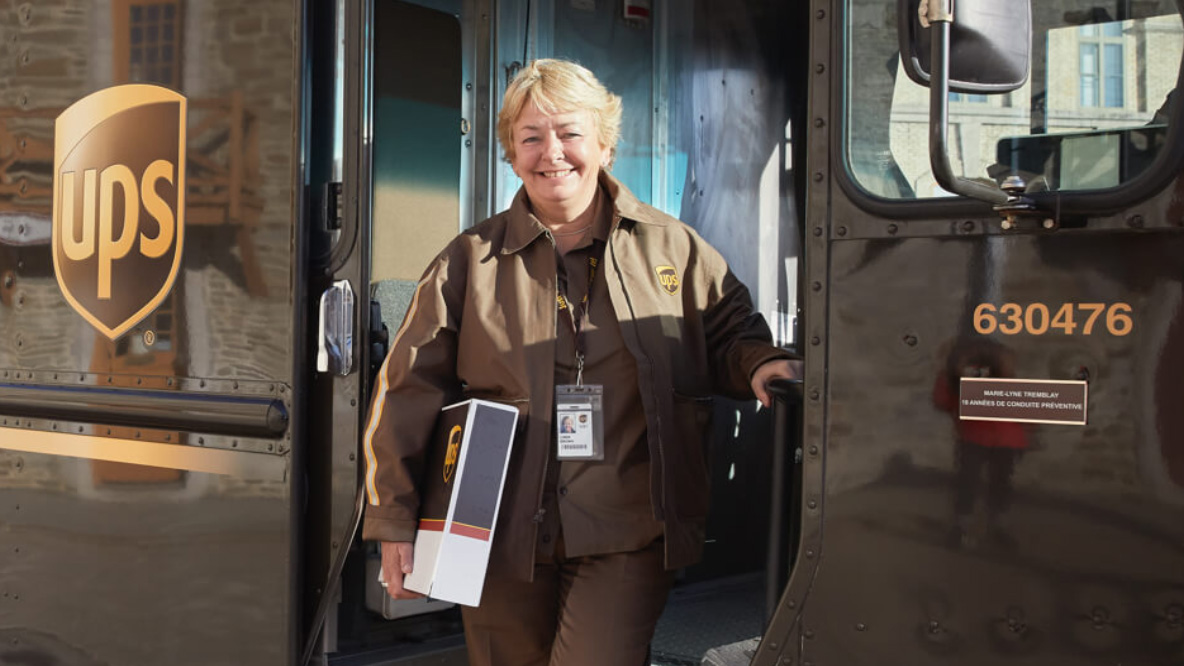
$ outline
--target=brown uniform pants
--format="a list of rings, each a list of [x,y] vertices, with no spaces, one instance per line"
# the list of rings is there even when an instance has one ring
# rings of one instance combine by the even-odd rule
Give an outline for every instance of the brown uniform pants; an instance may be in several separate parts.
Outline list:
[[[533,583],[511,579],[488,572],[480,607],[462,609],[470,666],[644,666],[649,644],[673,581],[673,573],[664,570],[664,543],[660,540],[640,551],[573,558],[565,558],[561,539],[553,561],[536,563]]]

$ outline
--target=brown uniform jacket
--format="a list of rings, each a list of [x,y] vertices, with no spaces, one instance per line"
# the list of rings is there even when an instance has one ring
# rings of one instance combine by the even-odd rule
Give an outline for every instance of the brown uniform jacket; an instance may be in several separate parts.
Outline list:
[[[434,260],[419,283],[408,312],[379,375],[365,437],[367,505],[363,530],[366,540],[411,541],[415,535],[425,451],[440,407],[465,398],[491,399],[517,406],[521,415],[495,535],[491,566],[528,581],[532,576],[538,523],[553,422],[557,255],[546,229],[532,214],[521,190],[510,208],[459,235]],[[663,522],[668,569],[692,564],[701,556],[709,491],[706,445],[714,393],[751,399],[750,377],[761,363],[790,355],[770,344],[770,333],[744,287],[730,271],[722,257],[687,225],[640,202],[613,177],[602,173],[602,183],[612,200],[615,213],[602,267],[624,341],[637,364],[639,389],[646,420],[651,463],[650,493],[655,518]]]

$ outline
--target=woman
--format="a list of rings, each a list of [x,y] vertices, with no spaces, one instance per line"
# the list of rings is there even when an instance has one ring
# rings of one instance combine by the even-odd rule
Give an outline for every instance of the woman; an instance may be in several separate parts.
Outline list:
[[[508,86],[498,125],[500,143],[523,185],[510,208],[458,236],[428,267],[381,372],[366,437],[368,505],[364,538],[381,541],[384,582],[393,598],[412,597],[402,586],[402,575],[410,571],[418,506],[417,483],[436,414],[443,405],[469,396],[516,404],[521,413],[481,606],[462,609],[471,665],[520,666],[530,664],[642,664],[676,569],[693,563],[701,554],[707,510],[708,476],[703,441],[715,392],[769,403],[767,381],[798,374],[787,353],[771,345],[768,328],[721,257],[687,226],[642,203],[609,174],[619,133],[622,103],[587,70],[570,62],[540,59],[523,69]],[[563,434],[557,410],[579,415],[588,437]],[[601,409],[591,407],[590,394],[599,395]]]

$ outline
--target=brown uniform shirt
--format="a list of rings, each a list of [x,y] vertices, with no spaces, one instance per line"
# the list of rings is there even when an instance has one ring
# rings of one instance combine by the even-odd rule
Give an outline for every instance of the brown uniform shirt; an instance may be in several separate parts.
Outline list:
[[[589,294],[588,313],[581,327],[586,351],[583,383],[603,386],[605,460],[601,461],[558,461],[556,438],[552,431],[536,555],[545,560],[552,556],[557,538],[561,530],[566,557],[636,551],[650,544],[663,533],[662,523],[654,518],[650,495],[650,460],[635,361],[625,345],[611,301],[603,269],[604,252],[612,222],[611,207],[603,206],[590,236],[586,237],[562,258],[557,257],[557,286],[578,310],[585,294]],[[576,384],[576,339],[568,311],[560,311],[557,318],[555,370],[555,385]],[[589,291],[589,258],[601,259],[601,268],[596,271]]]
[[[363,444],[366,461],[364,538],[385,541],[408,541],[415,537],[420,501],[418,487],[439,409],[450,402],[474,396],[518,406],[520,419],[491,554],[490,568],[529,581],[535,568],[548,456],[553,448],[554,387],[557,357],[556,253],[542,226],[531,214],[523,191],[510,208],[456,237],[427,269],[379,376]],[[750,378],[760,364],[789,354],[771,345],[769,330],[722,257],[689,227],[641,202],[609,174],[601,173],[601,183],[615,218],[598,287],[606,287],[609,297],[601,300],[614,310],[624,344],[637,366],[634,382],[615,381],[605,390],[636,383],[637,413],[645,419],[649,461],[649,478],[650,510],[662,526],[667,569],[693,564],[701,554],[710,485],[703,437],[710,428],[711,393],[751,399]],[[589,465],[564,465],[554,486],[583,483],[578,473]],[[580,510],[566,505],[557,512],[564,520]],[[608,504],[592,500],[603,515]],[[627,484],[630,493],[643,484]],[[564,533],[565,544],[575,528]]]

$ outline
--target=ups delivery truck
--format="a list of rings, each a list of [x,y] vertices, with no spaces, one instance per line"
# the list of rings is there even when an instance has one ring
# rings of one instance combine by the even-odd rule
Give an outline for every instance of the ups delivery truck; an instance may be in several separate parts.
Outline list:
[[[1178,1],[1151,0],[13,0],[0,4],[0,663],[28,666],[272,666],[466,663],[458,608],[434,601],[391,602],[378,587],[376,547],[359,539],[361,438],[373,377],[427,262],[457,233],[507,206],[519,184],[499,152],[494,119],[508,80],[529,59],[557,56],[582,62],[625,100],[625,122],[614,173],[644,200],[688,223],[720,250],[752,292],[778,343],[806,357],[803,381],[782,387],[775,408],[717,398],[706,457],[713,496],[704,561],[681,572],[651,647],[655,665],[1180,666],[1184,658],[1184,110],[1178,100],[1184,35]]]

